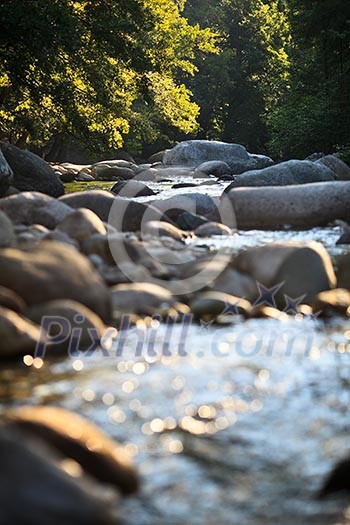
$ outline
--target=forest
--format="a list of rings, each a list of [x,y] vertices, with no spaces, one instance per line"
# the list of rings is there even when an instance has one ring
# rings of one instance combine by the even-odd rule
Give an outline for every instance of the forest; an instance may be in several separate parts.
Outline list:
[[[182,140],[194,138],[214,139],[242,144],[252,151],[269,154],[278,159],[303,158],[315,152],[336,153],[350,161],[350,4],[341,0],[138,0],[51,0],[3,0],[0,13],[0,138],[21,147],[41,152],[53,141],[72,136],[92,151],[101,152],[123,148],[133,154],[149,154]]]

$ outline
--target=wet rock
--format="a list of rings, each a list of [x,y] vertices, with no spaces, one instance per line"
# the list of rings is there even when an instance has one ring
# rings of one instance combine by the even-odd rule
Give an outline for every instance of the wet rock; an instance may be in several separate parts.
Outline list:
[[[72,331],[76,331],[75,339],[77,343],[77,350],[86,350],[94,345],[98,345],[106,330],[104,323],[97,315],[88,308],[80,303],[70,300],[56,300],[32,306],[26,310],[25,316],[37,325],[41,326],[45,317],[50,317],[57,320],[63,319],[61,325],[52,323],[49,333],[50,337],[54,337],[61,334],[63,328],[65,332],[65,340],[58,344],[60,348],[66,349],[71,341]],[[53,345],[53,350],[55,350],[57,345]],[[72,346],[71,350],[75,350]]]
[[[129,314],[150,315],[156,314],[165,315],[168,311],[170,307],[174,305],[175,301],[172,295],[167,289],[157,285],[145,282],[147,283],[141,283],[118,285],[111,289],[112,295],[113,309],[115,313]]]
[[[80,242],[87,237],[96,234],[106,235],[107,233],[105,226],[101,220],[92,210],[81,208],[74,211],[68,216],[57,226],[57,230],[64,233],[73,239]]]
[[[272,244],[246,250],[235,259],[234,263],[237,269],[248,273],[261,285],[268,289],[277,288],[272,291],[261,291],[263,299],[266,296],[271,303],[266,306],[276,305],[283,310],[286,306],[287,296],[293,300],[300,299],[299,303],[311,304],[318,293],[335,288],[336,280],[332,263],[329,254],[320,243],[312,242],[310,243],[288,243]]]
[[[187,211],[182,212],[177,218],[176,222],[179,227],[184,230],[192,231],[209,222],[208,219],[202,216]]]
[[[0,196],[3,196],[8,190],[10,186],[13,182],[13,173],[2,152],[0,148]]]
[[[58,197],[64,194],[64,187],[59,178],[49,164],[39,157],[31,152],[22,150],[8,143],[0,142],[0,148],[7,162],[13,171],[14,177],[12,185],[19,190],[24,192],[31,191],[40,192],[54,197]]]
[[[180,189],[190,187],[195,187],[198,185],[194,183],[177,183],[172,186],[172,189]]]
[[[251,307],[251,303],[247,300],[230,295],[222,292],[213,291],[211,292],[204,292],[197,295],[189,304],[191,311],[195,316],[200,318],[207,317],[213,317],[224,315],[233,315],[246,314]]]
[[[201,215],[211,220],[220,220],[218,213],[218,207],[215,201],[210,197],[201,193],[185,193],[183,194],[174,196],[164,200],[153,201],[152,205],[167,215],[172,220],[176,222],[177,218],[186,211],[195,214]]]
[[[40,224],[50,229],[53,229],[73,211],[62,202],[58,200],[38,192],[25,192],[19,194],[4,198],[0,200],[0,211],[4,212],[14,224],[26,224],[24,225]]]
[[[325,481],[325,482],[319,494],[319,497],[322,498],[326,497],[338,492],[350,492],[350,459],[348,459],[338,463]]]
[[[125,494],[130,494],[137,491],[139,484],[138,477],[125,451],[110,438],[93,424],[78,415],[63,409],[54,407],[38,406],[40,407],[23,407],[5,413],[5,422],[7,427],[19,431],[23,436],[41,440],[52,449],[64,457],[70,458],[78,463],[85,472],[101,483],[112,485]]]
[[[225,191],[227,193],[234,188],[240,187],[259,186],[286,186],[322,182],[334,181],[335,177],[334,172],[325,166],[308,161],[291,160],[263,169],[250,171],[236,177],[235,179]]]
[[[164,237],[169,237],[176,240],[181,242],[185,240],[185,239],[189,237],[188,233],[181,230],[175,226],[170,224],[163,221],[149,221],[145,226],[142,231],[143,235],[149,235],[153,237],[159,238]]]
[[[63,203],[72,208],[86,208],[92,211],[103,221],[108,222],[109,213],[114,202],[115,198],[110,192],[102,190],[88,190],[88,191],[72,193],[64,196],[58,200]]]
[[[16,293],[14,291],[0,285],[0,306],[13,311],[21,315],[26,309],[26,304],[22,297]]]
[[[350,244],[350,229],[348,228],[347,228],[338,240],[336,244],[339,245],[346,245]]]
[[[231,174],[231,170],[230,166],[225,162],[217,160],[211,161],[205,162],[199,165],[195,170],[194,174],[200,176],[200,174],[208,175],[212,175],[218,177],[228,174]]]
[[[163,160],[164,164],[169,165],[178,165],[191,167],[195,168],[208,161],[219,161],[226,162],[230,167],[232,172],[237,173],[242,173],[250,169],[254,169],[256,165],[255,161],[250,156],[244,146],[215,141],[197,140],[189,140],[181,143],[165,153]]]
[[[2,466],[0,476],[0,496],[1,520],[4,524],[53,525],[111,525],[111,518],[106,501],[100,500],[90,491],[85,490],[83,485],[79,486],[78,481],[63,471],[53,460],[52,453],[40,442],[24,441],[21,433],[13,429],[3,427],[0,431],[0,461]],[[35,479],[35,490],[31,490],[32,486]]]
[[[232,229],[220,223],[214,222],[208,222],[203,224],[197,228],[194,232],[197,237],[209,237],[213,236],[232,235],[233,233]]]
[[[350,180],[350,167],[335,155],[327,155],[317,160],[316,164],[324,165],[328,168],[334,173],[337,180],[348,181]]]
[[[38,343],[43,340],[41,331],[39,326],[36,325],[14,311],[2,306],[0,308],[0,359],[13,359],[28,354],[32,354],[34,353]]]
[[[151,221],[161,221],[170,222],[172,221],[156,207],[149,203],[144,203],[117,197],[115,197],[116,200],[109,216],[109,222],[117,231],[132,232],[136,232],[141,230],[141,226]]]
[[[337,219],[350,221],[350,212],[348,204],[350,197],[350,182],[336,182],[316,183],[301,185],[279,187],[251,188],[235,188],[222,197],[221,210],[233,208],[235,213],[238,229],[278,229],[288,225],[295,227],[308,228],[325,225]]]
[[[57,299],[71,299],[80,302],[98,314],[105,322],[111,318],[111,308],[109,291],[88,260],[74,249],[64,244],[46,241],[41,243],[39,247],[30,252],[23,251],[9,248],[0,250],[0,284],[18,293],[28,305],[34,305]]]
[[[335,289],[318,294],[315,298],[313,302],[313,313],[320,314],[324,317],[331,317],[337,315],[343,315],[350,316],[350,291],[345,289]]]
[[[4,247],[13,246],[15,243],[16,238],[15,233],[14,226],[9,218],[4,212],[0,211],[0,247]]]
[[[147,196],[152,196],[156,194],[153,190],[141,182],[133,180],[132,181],[124,182],[122,181],[115,184],[111,190],[113,194],[129,198]]]

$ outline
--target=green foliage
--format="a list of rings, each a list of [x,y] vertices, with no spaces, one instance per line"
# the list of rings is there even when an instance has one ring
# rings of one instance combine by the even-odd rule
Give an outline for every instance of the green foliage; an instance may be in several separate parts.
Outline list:
[[[68,0],[3,0],[0,15],[0,133],[14,142],[24,142],[28,139],[32,144],[41,145],[54,133],[69,133],[81,139],[91,147],[97,149],[121,147],[126,137],[136,150],[142,142],[153,141],[159,135],[161,125],[168,124],[186,133],[193,132],[197,125],[198,105],[192,101],[190,90],[179,80],[179,73],[189,75],[195,72],[193,61],[197,53],[215,51],[215,35],[209,30],[190,25],[181,12],[181,3],[174,0],[130,0],[126,1],[102,0],[72,1]]]

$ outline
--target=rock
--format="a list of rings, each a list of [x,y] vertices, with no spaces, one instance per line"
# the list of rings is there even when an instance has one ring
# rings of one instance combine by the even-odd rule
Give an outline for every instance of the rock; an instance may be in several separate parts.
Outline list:
[[[214,281],[210,286],[213,291],[218,291],[230,294],[237,297],[246,299],[251,302],[253,302],[257,299],[258,293],[256,282],[253,278],[246,273],[240,272],[228,265],[224,270]]]
[[[154,206],[150,203],[141,203],[136,201],[115,197],[115,202],[109,217],[109,222],[117,231],[132,232],[140,231],[143,224],[152,221],[163,221],[171,223],[171,220]]]
[[[14,246],[16,238],[15,233],[14,226],[9,218],[4,212],[0,211],[0,248],[5,247]]]
[[[68,194],[60,198],[59,201],[73,208],[86,208],[91,210],[103,221],[108,222],[109,214],[115,198],[110,192],[102,190],[89,190],[87,191]]]
[[[188,182],[190,183],[178,183],[173,185],[172,188],[173,189],[179,189],[191,187],[196,187],[197,185],[198,184]]]
[[[92,423],[76,414],[60,408],[45,406],[28,406],[5,412],[4,422],[7,428],[15,429],[22,434],[24,442],[31,438],[41,440],[51,449],[65,458],[69,458],[77,462],[87,474],[101,483],[114,486],[124,494],[130,494],[137,491],[139,484],[138,477],[125,451],[97,427]]]
[[[168,311],[170,307],[174,305],[175,301],[172,295],[167,289],[157,285],[145,282],[147,283],[141,283],[118,285],[111,289],[112,294],[113,310],[119,314],[128,314],[151,315],[156,314],[165,315]]]
[[[84,484],[79,485],[78,480],[67,473],[55,462],[55,456],[40,442],[27,441],[16,429],[6,428],[4,424],[0,431],[0,461],[2,466],[0,476],[0,496],[1,518],[3,524],[52,525],[111,525],[111,514],[105,501],[99,500],[92,490],[88,491],[84,489]],[[35,490],[30,489],[35,479]]]
[[[335,155],[328,155],[323,157],[316,161],[316,164],[324,165],[328,168],[334,173],[337,180],[348,181],[350,180],[350,167]]]
[[[37,325],[42,326],[43,317],[62,318],[69,323],[69,331],[65,340],[59,344],[60,348],[66,349],[71,341],[72,330],[79,330],[79,336],[77,342],[77,349],[81,350],[85,350],[91,347],[95,344],[98,345],[106,330],[104,323],[94,312],[80,303],[70,300],[56,300],[32,306],[25,311],[25,316]],[[59,335],[61,329],[58,325],[54,325],[49,332],[50,337]],[[55,350],[55,344],[52,349]]]
[[[313,302],[313,314],[320,314],[324,317],[331,317],[337,315],[344,315],[350,317],[350,291],[343,289],[335,289],[318,294],[315,298]]]
[[[0,286],[0,306],[13,311],[19,314],[23,314],[26,308],[26,304],[20,295],[19,295],[12,290],[2,286]]]
[[[337,268],[337,284],[338,288],[342,288],[350,290],[350,254],[344,254],[339,257],[336,262]]]
[[[232,235],[233,233],[232,229],[220,223],[214,222],[208,222],[204,224],[203,224],[197,228],[194,232],[197,237],[206,237],[226,235]]]
[[[76,176],[76,180],[80,182],[91,182],[95,180],[95,178],[91,174],[81,171]]]
[[[178,241],[182,242],[189,237],[189,234],[180,229],[173,225],[163,221],[149,221],[145,226],[142,231],[142,235],[147,235],[158,238],[165,237],[169,237]]]
[[[192,231],[205,224],[209,222],[205,217],[198,215],[195,214],[188,211],[184,211],[184,212],[180,214],[177,218],[176,223],[181,229],[186,230]]]
[[[274,163],[273,159],[267,156],[263,155],[254,154],[250,154],[251,158],[255,161],[256,165],[255,165],[254,169],[258,169],[257,170],[266,168],[273,165]]]
[[[133,180],[138,181],[151,182],[156,180],[157,176],[157,172],[155,169],[151,168],[138,173],[139,174],[135,175]]]
[[[141,182],[133,180],[126,182],[122,181],[115,184],[111,190],[113,194],[123,197],[131,198],[135,197],[152,196],[157,194],[150,188]]]
[[[237,174],[242,173],[250,169],[254,169],[256,165],[256,161],[252,158],[243,146],[236,144],[230,144],[216,141],[198,140],[190,140],[179,144],[172,149],[167,151],[164,156],[163,161],[165,165],[171,165],[186,166],[196,168],[205,162],[212,161],[219,161],[227,163],[233,172]]]
[[[260,305],[247,311],[246,316],[247,319],[271,319],[281,321],[286,321],[289,319],[287,313],[281,311],[275,308],[264,305]]]
[[[326,479],[324,484],[319,494],[319,497],[322,498],[326,497],[334,493],[341,492],[350,492],[350,459],[346,459],[338,463]]]
[[[271,303],[266,306],[277,306],[282,310],[286,308],[288,302],[287,295],[292,301],[298,299],[300,303],[311,304],[318,293],[335,288],[336,280],[332,263],[329,254],[321,244],[316,242],[304,243],[277,243],[249,249],[239,255],[234,262],[236,268],[242,271],[246,271],[261,285],[270,290],[262,293],[262,299],[267,298]],[[275,286],[277,288],[271,291]]]
[[[135,178],[135,172],[131,169],[127,167],[115,166],[99,165],[94,166],[92,171],[93,175],[96,180],[114,180],[119,178],[125,180],[129,180]]]
[[[165,150],[160,151],[155,153],[148,158],[148,162],[152,164],[163,161],[163,158],[165,154],[168,150],[165,149]]]
[[[42,237],[42,240],[49,241],[54,241],[60,243],[66,244],[78,250],[79,252],[79,243],[73,239],[63,232],[58,230],[53,230],[55,231],[50,231]]]
[[[325,225],[337,219],[350,221],[350,210],[348,204],[350,200],[350,182],[327,182],[283,187],[247,188],[235,188],[221,198],[221,211],[234,209],[238,229],[278,229],[288,225],[293,227],[308,228]]]
[[[350,228],[347,228],[343,233],[338,240],[336,244],[339,245],[349,245],[350,243]]]
[[[66,234],[71,238],[79,242],[88,237],[94,234],[106,235],[107,231],[105,226],[101,220],[92,210],[81,208],[74,211],[63,220],[57,227],[58,230]]]
[[[268,167],[264,169],[250,171],[241,175],[237,176],[235,180],[226,188],[225,192],[227,193],[234,188],[240,187],[259,186],[286,186],[322,182],[334,181],[335,177],[334,172],[325,166],[313,162],[307,161],[291,160],[286,162]]]
[[[40,327],[31,322],[12,310],[11,310],[2,306],[0,308],[0,359],[11,359],[28,354],[33,354],[39,342],[43,340]]]
[[[73,248],[64,244],[46,241],[41,243],[39,247],[29,252],[8,248],[0,250],[0,285],[8,288],[19,294],[29,306],[38,304],[57,299],[70,299],[80,302],[98,314],[105,322],[111,318],[111,307],[109,291],[98,274],[87,259]]]
[[[247,300],[230,295],[222,292],[214,291],[210,292],[204,292],[197,295],[189,304],[191,311],[196,317],[203,318],[217,317],[217,316],[233,314],[245,314],[251,308],[251,304]]]
[[[0,211],[4,212],[14,224],[26,224],[24,225],[40,224],[50,229],[53,229],[72,212],[71,208],[59,200],[53,198],[38,192],[26,192],[4,198],[0,200]]]
[[[167,215],[172,220],[176,222],[178,217],[185,212],[201,215],[210,220],[216,221],[221,219],[220,218],[218,210],[218,206],[212,198],[202,193],[184,193],[167,199],[152,201],[152,205]]]
[[[0,148],[0,196],[3,196],[8,190],[11,184],[13,184],[13,178],[14,180],[13,172],[6,160]]]
[[[231,169],[229,165],[225,162],[217,160],[218,161],[208,161],[201,164],[195,169],[194,175],[198,174],[211,175],[218,177],[223,176],[221,175],[231,174]]]
[[[324,153],[320,152],[316,152],[305,158],[307,159],[304,159],[308,161],[312,161],[314,162],[321,159],[322,158],[326,156]]]
[[[0,148],[6,160],[12,169],[14,176],[12,185],[20,191],[37,191],[54,197],[58,197],[64,194],[64,187],[59,178],[49,164],[39,157],[31,152],[22,150],[10,144],[4,142],[0,142]]]

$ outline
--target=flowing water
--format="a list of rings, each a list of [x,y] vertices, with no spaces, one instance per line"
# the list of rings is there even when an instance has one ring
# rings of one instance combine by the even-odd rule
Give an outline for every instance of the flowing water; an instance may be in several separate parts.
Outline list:
[[[119,503],[119,514],[126,525],[350,525],[350,499],[340,496],[325,502],[315,499],[322,481],[334,463],[350,452],[350,320],[338,319],[325,323],[317,319],[291,318],[287,321],[261,320],[244,321],[238,318],[233,325],[221,327],[210,324],[168,326],[154,321],[151,326],[141,324],[116,342],[108,357],[98,353],[89,357],[76,357],[54,362],[45,361],[42,367],[10,366],[0,372],[2,409],[25,403],[58,405],[85,415],[118,440],[133,457],[142,478],[142,489],[139,495]],[[298,232],[242,232],[238,240],[229,237],[196,241],[214,248],[221,244],[239,243],[238,249],[277,240],[320,240],[336,256],[335,242],[340,232],[339,227]],[[137,348],[140,339],[144,344]]]

